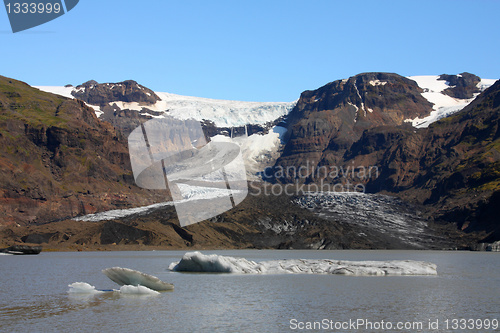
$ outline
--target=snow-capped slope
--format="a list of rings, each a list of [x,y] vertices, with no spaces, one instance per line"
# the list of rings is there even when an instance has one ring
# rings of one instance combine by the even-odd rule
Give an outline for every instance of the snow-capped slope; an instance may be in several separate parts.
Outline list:
[[[42,91],[51,93],[59,95],[65,97],[69,98],[74,99],[74,96],[70,93],[75,90],[76,90],[76,88],[72,86],[63,86],[65,87],[59,86],[36,86],[33,88],[36,88]],[[96,116],[99,118],[103,113],[98,105],[93,105],[86,103],[85,104],[94,109]]]
[[[296,102],[250,102],[227,100],[221,100],[179,95],[162,92],[154,92],[162,99],[153,105],[142,104],[135,102],[110,101],[109,105],[115,105],[122,109],[127,109],[139,111],[143,113],[148,113],[146,109],[157,112],[162,112],[175,118],[184,120],[190,118],[201,121],[206,119],[214,122],[217,127],[236,127],[251,124],[266,124],[288,114],[295,107]],[[72,98],[71,92],[76,90],[76,87],[37,86],[40,90]],[[98,116],[102,114],[99,106],[89,105],[95,109]]]
[[[213,121],[217,127],[231,127],[242,126],[250,124],[264,124],[275,120],[288,114],[297,102],[249,102],[226,100],[220,100],[179,95],[167,93],[155,92],[162,99],[154,105],[146,108],[159,112],[167,111],[170,116],[179,119],[187,119],[191,118],[200,121],[205,119]],[[140,111],[143,107],[136,103],[128,103],[118,102],[117,106],[123,109],[130,109]]]
[[[287,115],[295,107],[296,102],[249,102],[226,100],[220,100],[179,95],[159,92],[155,92],[161,100],[152,105],[141,104],[137,102],[130,103],[119,101],[109,102],[109,105],[115,105],[121,109],[135,110],[144,115],[149,115],[156,118],[162,118],[167,115],[183,120],[192,118],[199,121],[210,120],[218,127],[237,127],[254,124],[264,125]],[[276,154],[282,143],[285,128],[275,126],[266,134],[259,133],[232,139],[240,146],[250,175],[262,170],[261,165],[267,163],[273,158],[278,158]],[[51,86],[37,86],[38,89],[70,98],[74,98],[71,93],[77,89],[72,86],[65,87]],[[94,109],[98,118],[103,113],[99,106],[87,104]],[[154,111],[155,115],[148,114],[148,110]]]
[[[421,128],[426,128],[432,123],[438,120],[446,117],[461,110],[471,102],[477,95],[470,99],[462,99],[454,98],[443,93],[444,90],[450,87],[449,83],[444,80],[439,80],[439,76],[411,76],[407,78],[416,81],[420,88],[421,88],[425,91],[421,95],[434,105],[433,110],[429,116],[423,118],[407,119],[406,122],[411,122],[414,127]],[[481,79],[477,86],[482,91],[483,91],[493,84],[497,80],[491,79]]]

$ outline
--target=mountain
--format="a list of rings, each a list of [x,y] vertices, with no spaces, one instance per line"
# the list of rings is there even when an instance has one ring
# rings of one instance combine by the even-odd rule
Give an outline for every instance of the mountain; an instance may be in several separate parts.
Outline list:
[[[3,180],[2,224],[12,226],[0,228],[0,239],[23,243],[48,244],[56,248],[114,248],[122,246],[154,246],[176,248],[218,248],[231,247],[336,249],[341,248],[466,248],[481,239],[488,241],[498,238],[498,228],[493,212],[498,199],[497,148],[498,126],[497,83],[485,91],[493,82],[470,74],[406,77],[390,73],[363,73],[347,79],[334,81],[316,90],[303,92],[298,101],[289,103],[268,103],[213,100],[155,92],[131,80],[117,83],[100,83],[90,81],[78,86],[32,88],[15,80],[4,78],[0,96],[2,147],[0,151]],[[237,207],[208,221],[180,229],[174,209],[165,193],[141,190],[136,186],[130,171],[126,135],[142,123],[158,117],[193,118],[201,122],[208,139],[224,141],[230,135],[241,147],[251,179],[249,196]],[[317,192],[319,183],[328,189],[346,188],[347,184],[357,184],[371,194]],[[207,200],[202,192],[188,200]],[[334,177],[317,172],[336,170]],[[259,181],[262,174],[271,183]]]
[[[428,126],[430,116],[434,121],[438,119],[432,112],[444,113],[442,108],[453,104],[454,112],[468,104],[472,100],[461,100],[444,94],[445,89],[453,89],[445,79],[451,77],[444,75],[437,77],[416,77],[417,81],[390,73],[363,73],[347,79],[334,81],[316,90],[303,92],[299,100],[287,119],[289,138],[283,153],[274,166],[280,170],[294,168],[305,167],[304,176],[301,180],[294,179],[295,175],[280,177],[283,182],[307,182],[314,178],[313,169],[318,167],[341,166],[344,160],[343,155],[361,136],[364,131],[383,126],[398,126],[408,123],[419,122],[422,118]],[[474,85],[475,89],[481,80],[474,76],[475,80],[464,82]],[[468,73],[463,73],[460,77],[469,77]],[[477,92],[469,87],[467,91]],[[420,87],[418,83],[425,87]]]
[[[385,93],[380,91],[378,97],[386,102],[379,105],[377,114],[373,100],[366,98],[357,100],[358,104],[353,110],[355,96],[372,96],[375,87],[390,85],[375,83],[367,87],[366,82],[374,82],[378,74],[368,73],[356,76],[344,82],[336,81],[317,90],[304,92],[290,116],[289,126],[290,138],[282,154],[269,174],[282,183],[307,183],[326,184],[327,188],[346,188],[346,184],[357,184],[358,188],[373,193],[388,193],[399,196],[408,202],[425,205],[424,215],[434,220],[442,220],[455,223],[460,229],[482,233],[485,241],[500,239],[499,224],[493,213],[498,202],[500,174],[498,168],[500,162],[498,92],[500,85],[498,81],[482,93],[478,93],[484,86],[479,78],[465,73],[458,76],[440,75],[433,83],[435,90],[427,88],[420,90],[413,84],[395,75],[383,76],[399,80],[400,84],[392,87],[387,99],[383,99]],[[433,108],[437,112],[445,108],[455,108],[455,113],[419,129],[410,125],[414,116],[421,117],[416,110],[425,110],[430,104],[415,95],[413,89],[427,99],[435,101]],[[394,98],[394,94],[402,90],[407,97],[403,105]],[[427,85],[432,87],[430,78],[417,77],[417,81],[426,81]],[[457,113],[458,106],[463,106],[467,101],[471,103]],[[476,98],[462,100],[448,95]],[[284,170],[299,170],[300,172],[281,172]],[[397,108],[404,105],[405,114]]]
[[[81,101],[43,92],[19,81],[0,76],[0,221],[2,225],[16,224],[20,225],[44,223],[99,211],[147,204],[164,199],[164,195],[142,190],[135,186],[131,171],[126,140],[110,124],[99,120],[92,109],[87,106]]]
[[[203,130],[209,137],[224,136],[233,136],[240,145],[245,158],[248,176],[255,179],[255,174],[261,171],[266,167],[273,164],[279,154],[285,130],[282,126],[278,126],[294,106],[296,102],[249,102],[225,100],[219,100],[179,95],[161,92],[154,92],[132,80],[115,83],[100,83],[92,80],[76,87],[69,85],[64,87],[44,86],[38,86],[40,90],[72,98],[78,98],[94,109],[98,118],[111,124],[123,135],[128,136],[138,125],[154,118],[172,117],[176,119],[194,119],[202,122]]]
[[[500,239],[500,224],[496,215],[496,208],[500,201],[500,82],[497,81],[460,112],[431,124],[429,128],[416,131],[407,127],[391,127],[375,128],[364,132],[362,136],[345,155],[345,164],[369,163],[379,165],[381,170],[380,177],[367,183],[367,190],[375,192],[383,191],[396,193],[407,201],[424,204],[430,208],[428,215],[451,222],[457,223],[459,228],[468,231],[484,231],[487,235],[485,241]]]
[[[113,84],[108,83],[104,84],[100,84],[93,79],[78,86],[70,93],[76,98],[82,100],[89,104],[103,106],[107,105],[111,101],[116,101],[128,103],[135,102],[141,103],[147,105],[153,105],[161,99],[151,90],[143,86],[132,80],[128,80]]]

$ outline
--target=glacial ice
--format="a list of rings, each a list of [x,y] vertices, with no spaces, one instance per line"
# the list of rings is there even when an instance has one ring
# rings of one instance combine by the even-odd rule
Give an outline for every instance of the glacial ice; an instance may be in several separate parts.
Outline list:
[[[132,285],[122,285],[124,286],[120,287],[119,292],[123,294],[140,295],[158,295],[161,294],[157,291],[141,285],[134,286]]]
[[[112,280],[121,286],[119,290],[107,290],[113,292],[118,292],[122,294],[145,295],[155,295],[159,294],[159,291],[164,291],[173,290],[174,288],[173,284],[166,283],[154,276],[150,275],[131,269],[118,267],[114,267],[103,270],[102,272]],[[93,286],[84,282],[76,282],[69,285],[68,293],[73,294],[98,294],[106,291],[98,290]]]
[[[114,268],[109,268],[102,271],[106,276],[116,283],[123,286],[130,285],[135,286],[140,285],[156,291],[167,291],[175,289],[172,284],[163,282],[157,277],[134,270],[126,268],[116,267],[112,267]]]
[[[156,295],[160,294],[159,292],[146,287],[141,285],[133,286],[135,285],[123,285],[119,290],[113,289],[115,290],[108,290],[111,292],[115,292],[123,294],[136,295]],[[70,288],[67,293],[74,294],[87,294],[85,295],[94,294],[100,294],[106,292],[102,290],[98,290],[93,286],[87,283],[83,282],[76,282],[67,286]]]
[[[274,260],[259,262],[251,261],[244,258],[236,258],[228,256],[223,256],[214,254],[210,255],[205,255],[197,251],[185,253],[182,259],[178,262],[171,263],[168,268],[172,271],[185,272],[239,273],[240,274],[333,274],[362,276],[371,275],[381,276],[390,275],[437,275],[436,265],[428,262],[408,260],[374,261],[349,261],[326,259],[296,259]]]
[[[98,290],[93,286],[87,283],[83,282],[75,282],[73,283],[68,285],[69,288],[68,293],[75,294],[96,294],[103,293],[103,291]]]

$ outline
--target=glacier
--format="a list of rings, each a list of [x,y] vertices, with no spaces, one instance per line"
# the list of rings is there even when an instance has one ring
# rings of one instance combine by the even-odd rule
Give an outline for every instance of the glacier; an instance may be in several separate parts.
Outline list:
[[[174,205],[174,201],[170,201],[166,202],[158,203],[150,205],[132,208],[111,210],[102,212],[89,214],[72,218],[73,221],[94,222],[104,221],[118,219],[134,215],[144,215],[161,208]],[[190,185],[186,184],[181,184],[179,185],[183,199],[176,202],[183,203],[190,201],[214,199],[227,196],[230,192],[230,190],[224,189]],[[236,190],[232,192],[237,192]]]
[[[207,119],[213,121],[217,127],[237,127],[252,124],[257,124],[264,125],[288,114],[296,104],[298,100],[290,102],[253,102],[229,100],[222,100],[190,96],[186,96],[163,92],[154,92],[161,99],[153,105],[142,105],[137,102],[132,102],[112,101],[107,104],[112,105],[116,104],[121,109],[128,109],[138,111],[142,113],[144,108],[156,112],[163,112],[179,120],[194,119],[200,121]],[[39,90],[60,95],[69,98],[75,98],[71,93],[77,89],[72,86],[65,87],[57,86],[34,86]],[[98,105],[85,104],[94,109],[98,117],[103,113]],[[163,115],[153,116],[163,118]]]
[[[258,262],[253,261],[243,258],[238,258],[213,254],[207,255],[197,252],[186,252],[179,262],[174,262],[169,265],[169,270],[179,272],[227,273],[248,274],[333,274],[363,276],[380,276],[395,275],[399,276],[408,275],[437,275],[437,266],[432,263],[422,261],[404,260],[378,261],[350,261],[327,259],[295,259],[273,260]]]

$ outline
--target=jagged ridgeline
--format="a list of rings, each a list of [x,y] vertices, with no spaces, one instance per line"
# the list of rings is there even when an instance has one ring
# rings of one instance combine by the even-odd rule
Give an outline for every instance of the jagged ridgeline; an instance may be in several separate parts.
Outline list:
[[[0,77],[0,112],[1,224],[8,227],[0,230],[2,238],[24,243],[82,246],[146,245],[176,248],[204,247],[313,248],[464,248],[479,240],[491,242],[500,238],[495,206],[500,203],[499,136],[499,85],[471,74],[405,77],[391,73],[363,73],[347,79],[334,81],[320,88],[303,92],[296,102],[245,102],[216,100],[155,92],[131,80],[115,83],[88,82],[77,86],[33,88],[22,82]],[[183,228],[178,225],[175,209],[167,204],[129,211],[123,209],[169,200],[168,193],[143,190],[136,186],[131,172],[126,135],[142,123],[156,117],[193,118],[202,124],[207,140],[231,137],[240,145],[250,180],[250,195],[234,209],[207,221]],[[326,189],[349,189],[346,184],[352,184],[375,196],[321,195],[306,199],[297,189],[318,189],[317,184],[328,185]],[[391,233],[392,224],[384,219],[390,214],[401,228]],[[121,209],[114,213],[85,217],[89,213],[104,212],[112,209]],[[289,186],[292,196],[283,193],[281,186]],[[400,198],[385,197],[380,194],[389,194]],[[377,215],[369,210],[378,207]],[[29,227],[11,227],[16,224]]]

